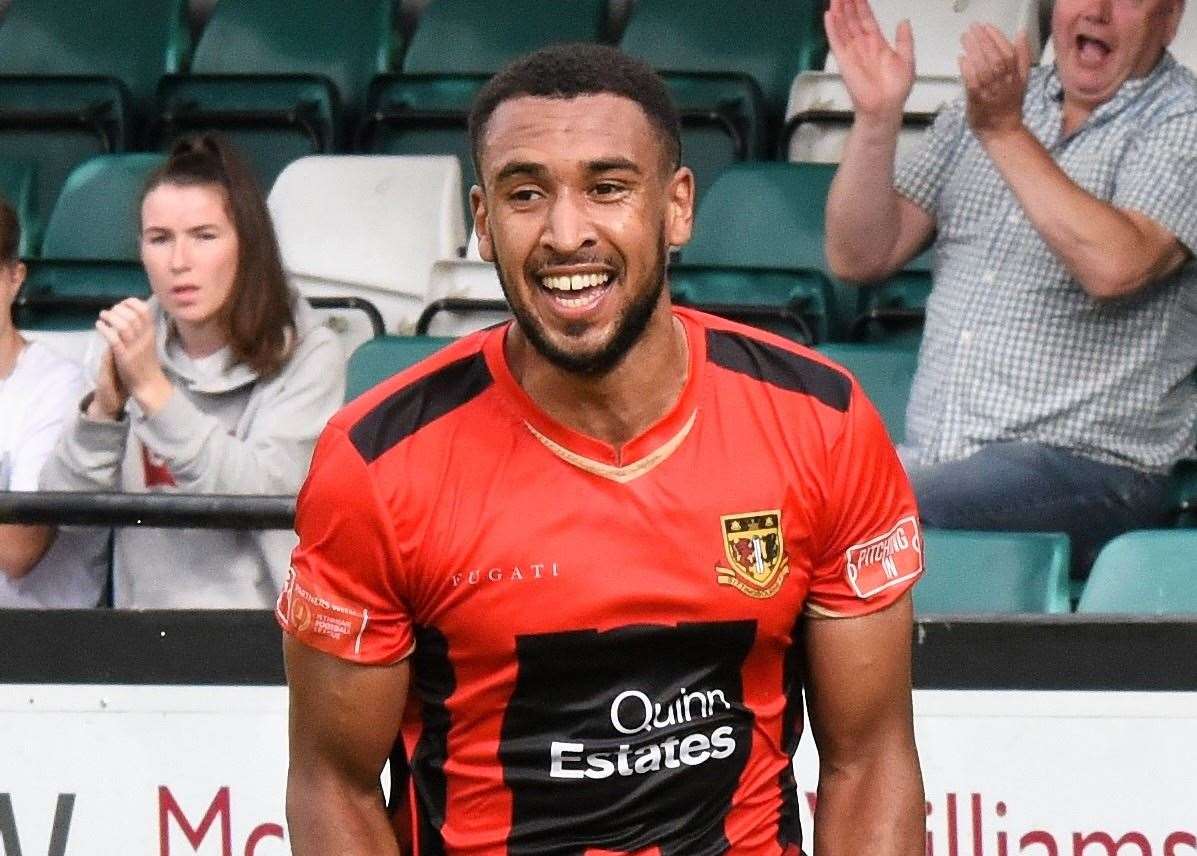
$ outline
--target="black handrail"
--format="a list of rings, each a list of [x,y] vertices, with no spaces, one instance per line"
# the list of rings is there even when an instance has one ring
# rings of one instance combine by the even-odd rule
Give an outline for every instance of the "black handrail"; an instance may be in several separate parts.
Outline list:
[[[190,495],[157,493],[61,492],[18,492],[2,491],[0,495],[0,523],[23,524],[103,526],[137,526],[163,528],[236,529],[293,529],[296,501],[294,496],[207,495]]]

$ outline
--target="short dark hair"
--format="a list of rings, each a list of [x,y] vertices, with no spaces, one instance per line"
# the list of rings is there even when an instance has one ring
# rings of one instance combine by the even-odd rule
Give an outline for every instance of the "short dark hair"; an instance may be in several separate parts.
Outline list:
[[[675,169],[681,164],[680,120],[677,109],[663,80],[647,63],[629,56],[613,47],[589,43],[572,43],[547,47],[513,61],[489,80],[476,97],[469,116],[469,134],[475,168],[481,182],[481,148],[488,120],[502,102],[524,96],[571,99],[581,96],[609,93],[630,99],[640,106],[659,135],[667,163]]]
[[[19,250],[21,238],[21,227],[17,213],[5,197],[0,196],[0,264],[10,264],[19,260]]]
[[[231,295],[222,313],[234,360],[249,366],[263,378],[276,373],[291,355],[296,332],[291,300],[275,232],[263,195],[249,166],[228,141],[216,134],[204,133],[183,138],[173,146],[166,162],[149,176],[141,196],[142,204],[148,194],[161,185],[196,186],[215,185],[223,190],[228,213],[238,238],[238,262]]]

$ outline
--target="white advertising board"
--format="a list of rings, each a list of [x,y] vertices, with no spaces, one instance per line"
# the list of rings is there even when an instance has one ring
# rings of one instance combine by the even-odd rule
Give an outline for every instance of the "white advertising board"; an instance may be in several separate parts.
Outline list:
[[[156,856],[278,856],[289,852],[284,825],[284,783],[286,764],[286,693],[283,687],[46,686],[0,685],[0,851],[6,856],[112,856],[117,853]],[[928,856],[1197,856],[1197,693],[915,691],[916,728],[928,800]],[[809,835],[818,761],[808,735],[797,756],[804,826]]]

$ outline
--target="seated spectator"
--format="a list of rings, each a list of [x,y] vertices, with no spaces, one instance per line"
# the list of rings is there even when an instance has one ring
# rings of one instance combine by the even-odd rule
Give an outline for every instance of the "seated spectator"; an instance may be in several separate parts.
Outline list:
[[[43,470],[43,489],[269,495],[296,493],[306,473],[317,435],[343,398],[344,362],[340,345],[302,299],[287,287],[269,214],[244,162],[220,138],[204,135],[180,142],[148,181],[141,202],[141,254],[154,296],[148,301],[130,298],[99,314],[95,358],[87,360],[92,386]],[[115,530],[112,601],[116,607],[270,607],[283,583],[295,537],[282,531],[125,528]]]
[[[827,255],[836,275],[860,282],[883,279],[934,240],[935,264],[924,334],[907,416],[907,448],[901,449],[927,525],[955,528],[1067,531],[1072,537],[1075,573],[1084,573],[1103,543],[1121,531],[1158,525],[1165,519],[1168,469],[1193,449],[1197,415],[1197,266],[1190,264],[1197,232],[1197,80],[1166,51],[1179,26],[1184,0],[1146,0],[1129,4],[1056,0],[1051,18],[1056,63],[1032,68],[1025,34],[1010,42],[993,26],[973,26],[963,39],[964,98],[942,111],[917,152],[895,174],[893,163],[902,110],[915,74],[910,23],[902,23],[892,46],[880,32],[866,0],[833,0],[826,19],[830,41],[855,107],[854,124],[827,204]]]
[[[82,368],[38,342],[28,342],[12,324],[12,307],[26,275],[26,268],[16,255],[20,240],[20,225],[12,206],[0,198],[0,491],[36,491],[38,476],[80,394],[83,385]],[[80,543],[89,540],[98,545],[95,533],[67,528],[56,541],[57,532],[53,526],[0,524],[0,608],[89,607],[98,604],[106,572],[102,561],[78,561]]]

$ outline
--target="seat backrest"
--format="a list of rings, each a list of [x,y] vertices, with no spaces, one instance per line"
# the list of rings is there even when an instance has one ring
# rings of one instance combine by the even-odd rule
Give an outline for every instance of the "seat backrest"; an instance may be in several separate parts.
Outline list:
[[[91,0],[84,6],[62,0],[12,0],[0,25],[0,75],[79,75],[115,77],[125,83],[137,103],[151,102],[161,75],[178,72],[185,66],[190,45],[186,0]]]
[[[566,42],[597,42],[602,38],[606,12],[606,0],[555,0],[549,4],[541,0],[507,0],[499,4],[491,0],[432,0],[422,12],[405,54],[402,69],[410,73],[495,72],[513,58],[551,44]]]
[[[835,170],[833,165],[804,163],[746,162],[731,166],[718,176],[703,198],[696,215],[692,241],[681,250],[681,260],[688,264],[719,265],[766,269],[773,268],[827,270],[823,250],[825,201]]]
[[[351,114],[360,111],[371,78],[390,69],[394,51],[392,0],[219,0],[198,41],[190,70],[196,74],[315,74],[330,78]]]
[[[1011,39],[1021,29],[1025,29],[1031,44],[1033,62],[1040,56],[1040,0],[969,0],[965,2],[927,2],[923,0],[872,0],[871,4],[882,32],[891,40],[899,22],[904,19],[911,20],[915,39],[916,70],[919,75],[938,75],[959,76],[957,58],[961,51],[961,37],[973,23],[991,23]],[[832,53],[828,53],[825,69],[829,71],[839,70]]]
[[[682,71],[737,72],[752,76],[760,86],[772,115],[781,117],[791,81],[799,71],[820,67],[826,49],[819,14],[822,4],[813,0],[754,0],[750,8],[724,0],[637,0],[621,39],[622,49],[647,61],[659,70]]]
[[[414,321],[427,292],[431,270],[435,260],[454,257],[466,241],[461,196],[461,170],[456,158],[449,156],[345,156],[310,156],[291,163],[276,180],[268,199],[286,268],[304,294],[344,295],[357,294],[375,303],[384,315],[388,332],[395,332]]]
[[[46,225],[41,255],[46,259],[138,262],[140,257],[138,236],[140,219],[138,205],[142,189],[150,173],[165,161],[165,155],[154,153],[99,155],[78,166],[67,179]]]
[[[21,238],[18,250],[20,256],[29,257],[40,242],[41,226],[37,211],[36,174],[36,163],[22,159],[0,158],[0,193],[16,213],[21,230]]]
[[[1197,529],[1172,530],[1146,530],[1127,533],[1112,540],[1101,550],[1085,584],[1078,605],[1078,613],[1197,614]]]
[[[1068,582],[1070,548],[1068,536],[1058,533],[987,532],[926,529],[925,534],[926,574],[914,589],[915,608],[918,613],[1065,613],[1069,611]]]
[[[905,412],[917,363],[917,353],[910,348],[884,344],[837,343],[820,345],[818,350],[850,371],[858,380],[864,392],[878,410],[893,441],[900,444],[905,438]]]
[[[388,336],[372,338],[359,346],[349,358],[347,372],[346,401],[350,401],[398,372],[433,354],[455,340],[447,337],[423,336]]]

